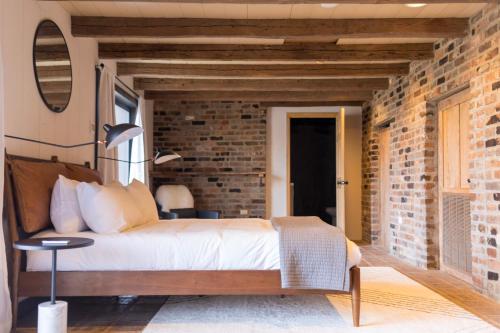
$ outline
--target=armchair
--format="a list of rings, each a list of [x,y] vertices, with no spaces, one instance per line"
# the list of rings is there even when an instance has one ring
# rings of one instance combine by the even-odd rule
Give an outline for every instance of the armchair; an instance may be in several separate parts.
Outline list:
[[[158,207],[159,215],[161,219],[197,218],[202,219],[216,219],[220,218],[220,214],[218,211],[210,210],[196,210],[194,207],[194,199],[191,193],[187,187],[183,185],[161,185],[156,192],[155,199]]]

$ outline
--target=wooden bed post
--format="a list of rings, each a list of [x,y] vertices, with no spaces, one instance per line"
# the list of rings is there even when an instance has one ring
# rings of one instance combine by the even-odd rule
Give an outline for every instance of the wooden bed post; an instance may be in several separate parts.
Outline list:
[[[6,219],[3,223],[7,222],[8,230],[7,234],[4,234],[6,251],[7,253],[7,261],[9,281],[10,296],[11,298],[12,324],[11,331],[14,332],[17,325],[18,299],[18,282],[21,265],[21,253],[19,250],[12,248],[12,243],[20,239],[17,228],[17,222],[14,199],[12,179],[10,173],[10,156],[5,152],[4,179],[4,206]]]
[[[360,280],[361,278],[360,273],[360,269],[358,266],[354,266],[351,270],[351,287],[352,307],[352,311],[353,323],[354,327],[359,327],[360,319],[360,302],[361,304],[360,295]]]

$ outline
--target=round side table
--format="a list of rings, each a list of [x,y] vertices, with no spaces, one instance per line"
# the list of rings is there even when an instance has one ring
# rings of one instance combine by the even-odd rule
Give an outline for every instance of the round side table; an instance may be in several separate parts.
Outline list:
[[[63,301],[56,301],[56,282],[57,260],[57,251],[62,250],[86,247],[90,246],[94,244],[94,240],[89,238],[69,237],[50,237],[46,238],[33,238],[17,241],[13,244],[14,248],[27,251],[40,250],[48,250],[52,251],[51,286],[51,291],[50,302],[45,302],[38,305],[38,325],[37,332],[42,333],[65,333],[67,330],[67,303]]]

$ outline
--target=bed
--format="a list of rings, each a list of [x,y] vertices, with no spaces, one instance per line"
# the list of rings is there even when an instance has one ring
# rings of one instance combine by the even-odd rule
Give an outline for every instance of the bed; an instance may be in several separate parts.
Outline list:
[[[61,251],[58,257],[57,296],[108,296],[131,295],[276,295],[348,293],[352,294],[353,326],[359,326],[360,287],[360,272],[358,266],[361,257],[358,246],[347,240],[347,259],[350,270],[349,291],[281,288],[281,283],[278,233],[267,219],[224,219],[214,220],[180,219],[163,221],[138,227],[120,234],[104,235],[88,231],[66,235],[93,238],[96,244],[90,248]],[[30,251],[27,255],[11,248],[9,252],[9,273],[14,316],[16,318],[18,297],[48,296],[50,289],[50,253],[43,251]],[[43,170],[51,169],[58,160],[45,161],[6,155],[5,199],[7,210],[8,230],[6,244],[29,237],[42,237],[55,236],[55,232],[49,228],[28,233],[23,230],[19,205],[19,192],[14,186],[11,164],[16,159],[28,160],[43,164]],[[67,166],[72,164],[62,163]]]
[[[89,231],[64,235],[70,237],[84,237],[94,239],[94,245],[88,248],[74,249],[70,251],[60,251],[58,258],[58,271],[122,271],[195,270],[280,270],[280,262],[278,233],[267,219],[247,218],[245,219],[188,219],[166,220],[142,226],[117,234],[99,234]],[[28,251],[26,271],[51,271],[51,253],[47,251]],[[348,240],[348,267],[359,265],[361,254],[357,245]],[[57,237],[61,235],[50,228],[31,237]]]

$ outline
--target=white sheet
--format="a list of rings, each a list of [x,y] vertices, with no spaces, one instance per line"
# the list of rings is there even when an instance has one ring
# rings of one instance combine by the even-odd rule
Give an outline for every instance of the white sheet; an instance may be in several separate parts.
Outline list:
[[[89,231],[67,234],[68,237],[85,237],[95,239],[95,245],[86,248],[58,251],[57,270],[62,271],[96,271],[119,270],[276,270],[280,268],[278,232],[274,230],[269,220],[257,219],[180,219],[176,220],[165,220],[158,223],[145,225],[117,234],[99,234]],[[27,251],[27,271],[50,271],[51,259],[50,251]],[[358,264],[362,258],[359,249],[353,242],[348,241],[348,262],[350,266]],[[46,230],[33,237],[61,237],[55,231]]]

